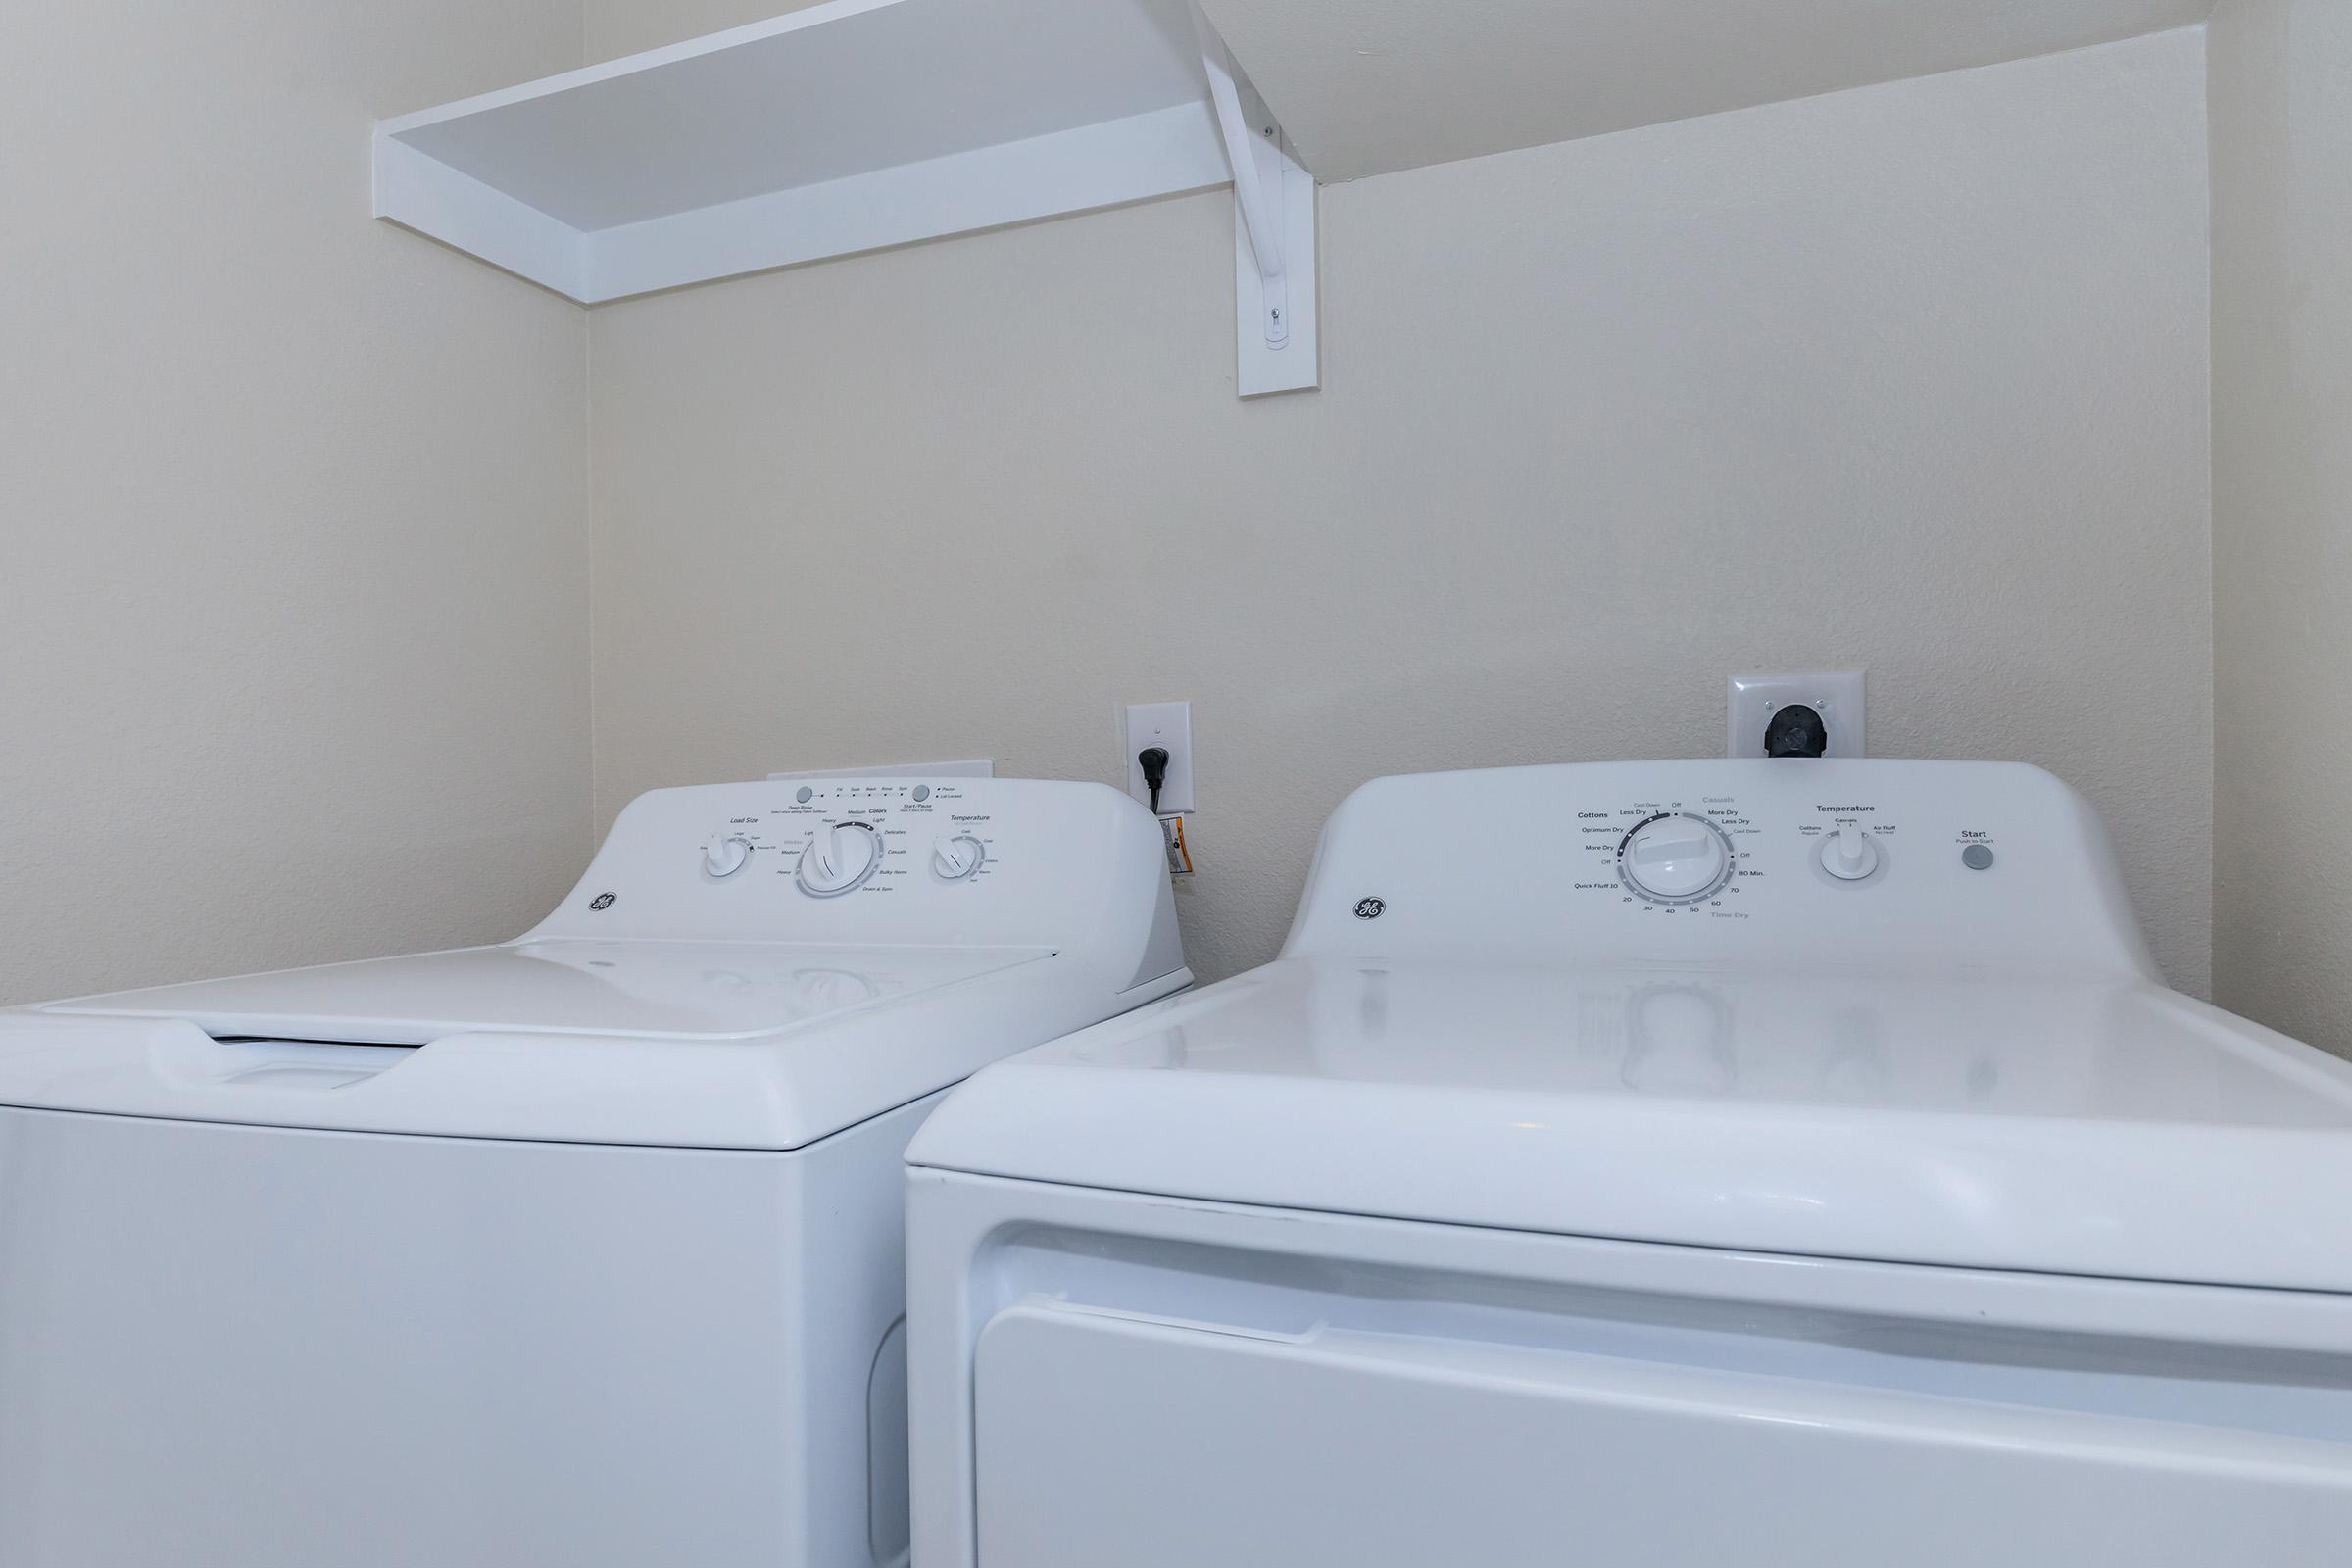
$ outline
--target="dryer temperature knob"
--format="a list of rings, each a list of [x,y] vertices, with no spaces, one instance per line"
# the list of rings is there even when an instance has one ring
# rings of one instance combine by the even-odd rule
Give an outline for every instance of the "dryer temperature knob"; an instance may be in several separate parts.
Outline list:
[[[1820,855],[1821,866],[1833,877],[1845,881],[1858,881],[1870,877],[1880,866],[1880,854],[1873,835],[1858,823],[1841,824],[1824,843]]]

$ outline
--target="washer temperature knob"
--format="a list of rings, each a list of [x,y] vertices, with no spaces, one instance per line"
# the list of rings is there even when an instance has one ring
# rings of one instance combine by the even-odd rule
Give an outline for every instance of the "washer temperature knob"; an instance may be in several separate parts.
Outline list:
[[[741,871],[751,858],[752,848],[746,837],[721,830],[708,838],[703,850],[704,870],[714,879],[725,879]]]
[[[1665,812],[1649,817],[1631,830],[1621,842],[1618,855],[1619,874],[1629,891],[1652,903],[1680,905],[1704,902],[1730,882],[1734,868],[1734,856],[1728,840],[1713,823],[1689,813]]]
[[[968,832],[950,836],[943,836],[935,843],[932,858],[933,870],[944,880],[952,882],[967,880],[978,872],[985,860],[985,849],[978,838]]]
[[[866,883],[880,866],[883,846],[875,829],[861,822],[845,822],[820,826],[812,831],[799,860],[794,877],[803,891],[812,897],[827,898],[849,893]]]

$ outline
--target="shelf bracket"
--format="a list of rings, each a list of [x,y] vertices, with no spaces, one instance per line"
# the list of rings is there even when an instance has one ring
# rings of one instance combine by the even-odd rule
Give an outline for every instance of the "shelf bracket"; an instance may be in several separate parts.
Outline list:
[[[1316,300],[1316,186],[1197,1],[1191,8],[1218,128],[1233,175],[1236,204],[1237,340],[1239,390],[1244,397],[1314,388],[1320,384]]]

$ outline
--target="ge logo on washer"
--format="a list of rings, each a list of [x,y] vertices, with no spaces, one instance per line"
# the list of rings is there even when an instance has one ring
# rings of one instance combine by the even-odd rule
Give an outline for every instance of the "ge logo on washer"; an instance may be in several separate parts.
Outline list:
[[[611,892],[606,892],[591,900],[589,906],[592,910],[602,911],[612,906],[616,902],[616,895]]]
[[[1385,911],[1386,907],[1385,900],[1375,897],[1369,897],[1356,902],[1353,912],[1357,918],[1367,920],[1379,918]]]

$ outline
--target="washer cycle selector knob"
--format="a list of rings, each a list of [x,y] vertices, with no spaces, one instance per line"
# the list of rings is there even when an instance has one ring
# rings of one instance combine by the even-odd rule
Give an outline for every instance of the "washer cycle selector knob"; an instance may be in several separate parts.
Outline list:
[[[1626,834],[1618,849],[1619,877],[1630,892],[1652,903],[1679,905],[1705,902],[1729,883],[1734,869],[1734,855],[1728,840],[1715,825],[1690,813],[1665,812],[1646,818]]]
[[[882,859],[882,844],[877,830],[861,822],[841,822],[818,827],[811,832],[796,868],[795,880],[805,893],[819,898],[843,895],[860,887],[874,875]]]
[[[1823,843],[1820,859],[1823,869],[1835,878],[1846,881],[1859,881],[1872,875],[1880,865],[1880,854],[1873,835],[1858,823],[1840,824],[1836,832]]]
[[[713,879],[725,879],[742,870],[751,858],[752,847],[746,837],[722,831],[713,834],[707,840],[703,850],[704,869]]]
[[[939,838],[935,844],[932,858],[933,869],[942,879],[953,882],[966,880],[978,872],[985,860],[985,849],[978,838],[968,832]]]

